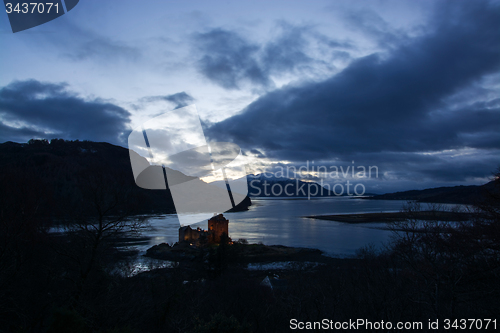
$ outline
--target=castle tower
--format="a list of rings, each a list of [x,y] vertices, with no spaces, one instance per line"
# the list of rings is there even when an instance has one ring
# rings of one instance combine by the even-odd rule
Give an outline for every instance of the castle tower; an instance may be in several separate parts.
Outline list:
[[[221,242],[221,237],[224,233],[227,237],[229,236],[228,231],[228,222],[230,221],[225,218],[224,218],[223,214],[221,214],[214,216],[208,220],[209,242],[217,244]]]

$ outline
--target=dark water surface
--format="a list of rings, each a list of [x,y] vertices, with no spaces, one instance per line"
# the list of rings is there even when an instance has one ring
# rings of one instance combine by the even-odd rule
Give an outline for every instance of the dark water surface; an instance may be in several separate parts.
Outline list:
[[[385,228],[385,223],[373,223],[351,224],[302,217],[314,215],[389,212],[398,212],[402,207],[403,201],[364,200],[344,197],[309,199],[252,199],[253,204],[249,211],[224,214],[229,221],[229,229],[230,237],[234,240],[245,238],[251,243],[261,242],[267,245],[283,245],[297,247],[317,248],[332,256],[346,256],[353,255],[358,248],[371,244],[380,246],[389,239],[391,232],[380,228]],[[156,244],[166,242],[171,244],[177,241],[179,224],[176,215],[164,215],[149,217],[149,226],[144,229],[143,236],[149,237],[149,241],[137,247],[142,251]],[[191,225],[195,227],[207,228],[207,221]]]

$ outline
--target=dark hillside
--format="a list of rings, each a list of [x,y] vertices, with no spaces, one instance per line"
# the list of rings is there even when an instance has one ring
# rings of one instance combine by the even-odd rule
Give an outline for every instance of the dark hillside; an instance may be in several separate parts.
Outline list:
[[[480,186],[466,186],[444,187],[434,188],[422,190],[414,190],[377,195],[376,195],[367,199],[382,200],[414,200],[419,202],[434,203],[443,203],[466,204],[474,205],[484,200],[484,196],[490,192],[494,191],[493,181]]]
[[[167,213],[175,213],[175,209],[170,192],[163,190],[148,190],[140,188],[135,184],[131,168],[128,149],[103,142],[79,141],[67,141],[59,139],[54,139],[49,142],[45,140],[31,140],[26,144],[21,144],[10,142],[0,144],[0,182],[3,194],[7,194],[11,188],[18,186],[18,182],[29,176],[34,186],[42,187],[45,198],[44,213],[54,217],[88,213],[85,208],[89,201],[96,200],[97,195],[103,200],[116,202],[109,213],[121,213],[125,211],[130,214]],[[239,209],[245,209],[251,204],[248,198],[239,205]]]

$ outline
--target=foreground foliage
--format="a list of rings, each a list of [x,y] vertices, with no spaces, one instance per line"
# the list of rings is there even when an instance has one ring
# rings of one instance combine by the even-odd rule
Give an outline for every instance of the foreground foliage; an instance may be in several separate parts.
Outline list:
[[[48,207],[43,194],[43,184],[26,174],[18,179],[16,190],[0,195],[0,332],[289,332],[289,320],[294,318],[300,321],[318,321],[324,318],[339,321],[360,318],[373,321],[423,321],[447,318],[495,318],[500,312],[500,291],[498,282],[500,271],[500,210],[498,192],[491,192],[475,209],[475,219],[467,222],[424,222],[411,218],[394,226],[395,236],[392,243],[382,252],[369,248],[361,249],[357,259],[337,264],[321,265],[311,271],[295,270],[277,273],[287,282],[286,288],[273,290],[259,284],[268,272],[249,272],[231,262],[226,255],[215,248],[211,254],[215,267],[202,266],[195,272],[187,271],[180,267],[158,270],[131,277],[111,273],[122,256],[113,246],[112,234],[128,222],[118,214],[113,215],[115,219],[106,219],[107,207],[114,211],[125,212],[126,200],[117,196],[125,193],[102,193],[96,185],[104,180],[89,181],[87,188],[82,185],[83,206],[88,212],[94,210],[92,224],[74,218],[76,229],[64,236],[55,237],[48,233],[49,223],[39,211],[41,206]],[[419,205],[411,204],[406,207],[407,213],[421,209]],[[2,178],[3,185],[10,179]]]

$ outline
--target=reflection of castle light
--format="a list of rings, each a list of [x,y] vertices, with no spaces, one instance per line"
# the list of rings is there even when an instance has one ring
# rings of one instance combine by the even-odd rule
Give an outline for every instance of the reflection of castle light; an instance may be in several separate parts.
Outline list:
[[[203,245],[204,243],[215,244],[219,244],[224,236],[228,237],[228,225],[229,221],[222,214],[214,216],[208,220],[208,230],[204,230],[198,227],[197,229],[193,229],[189,226],[179,227],[179,243],[184,242],[195,243],[198,245]],[[227,240],[230,242],[230,239]]]

